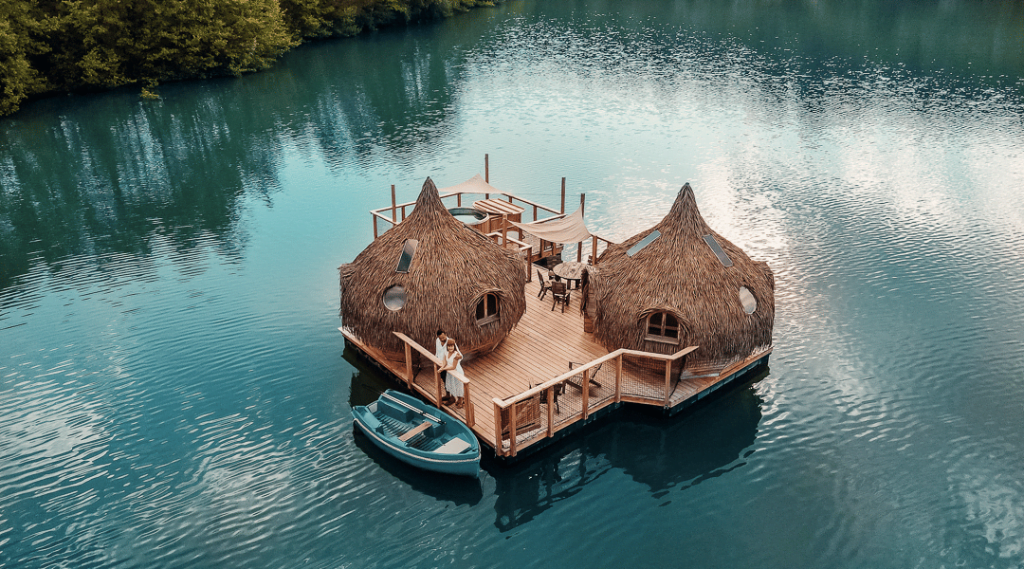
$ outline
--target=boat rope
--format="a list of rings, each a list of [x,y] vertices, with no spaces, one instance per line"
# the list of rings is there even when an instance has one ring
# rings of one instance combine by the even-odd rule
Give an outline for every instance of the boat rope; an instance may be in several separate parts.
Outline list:
[[[386,398],[390,401],[394,402],[410,410],[415,412],[424,417],[440,424],[447,424],[444,420],[431,415],[420,410],[412,406],[407,403],[385,393],[382,393],[382,397]]]

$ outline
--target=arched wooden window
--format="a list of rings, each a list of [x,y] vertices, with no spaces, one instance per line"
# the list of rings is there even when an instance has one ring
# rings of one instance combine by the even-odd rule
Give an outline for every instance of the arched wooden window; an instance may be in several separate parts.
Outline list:
[[[500,303],[499,298],[495,293],[486,293],[478,303],[476,309],[476,317],[478,325],[483,325],[499,320]]]
[[[667,312],[655,312],[650,315],[647,320],[647,329],[646,340],[650,341],[673,344],[678,344],[680,340],[680,327],[677,318],[673,315]]]

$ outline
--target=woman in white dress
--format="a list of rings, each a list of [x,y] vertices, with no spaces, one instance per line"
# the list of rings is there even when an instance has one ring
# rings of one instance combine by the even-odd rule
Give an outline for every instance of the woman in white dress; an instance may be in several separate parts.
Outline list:
[[[452,370],[462,375],[463,371],[461,365],[462,355],[457,349],[454,340],[449,338],[445,345],[446,353],[441,371],[445,372]],[[455,397],[455,408],[461,408],[464,404],[464,390],[462,382],[456,378],[451,374],[445,373],[445,387],[448,392]]]

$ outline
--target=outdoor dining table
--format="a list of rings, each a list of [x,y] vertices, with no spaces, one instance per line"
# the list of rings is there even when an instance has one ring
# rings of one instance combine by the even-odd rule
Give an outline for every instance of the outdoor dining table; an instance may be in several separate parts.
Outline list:
[[[552,270],[557,277],[564,279],[569,282],[572,288],[579,288],[579,283],[582,278],[583,271],[587,265],[579,262],[562,262],[554,267]]]

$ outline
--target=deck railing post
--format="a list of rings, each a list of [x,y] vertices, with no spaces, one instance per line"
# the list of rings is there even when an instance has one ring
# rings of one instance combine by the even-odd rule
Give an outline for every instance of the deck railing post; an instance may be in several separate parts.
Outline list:
[[[672,360],[665,360],[665,383],[664,400],[663,404],[666,409],[669,405],[670,392],[671,376],[672,364]]]
[[[374,239],[375,239],[379,236],[378,235],[377,216],[375,214],[371,213],[373,228]]]
[[[411,389],[414,378],[412,374],[412,348],[410,344],[403,342],[404,346],[405,362],[406,376],[407,386]]]
[[[547,437],[552,437],[554,433],[554,387],[550,387],[544,391],[546,391],[547,408]]]
[[[391,186],[391,190],[392,206],[391,210],[392,214],[392,220],[395,220],[396,216],[396,201],[395,186],[393,183]]]
[[[598,249],[598,239],[596,235],[594,235],[592,241],[592,245],[591,264],[595,266],[597,265]]]
[[[463,384],[465,404],[466,414],[466,423],[471,429],[475,424],[475,418],[471,398],[471,393],[470,384],[468,381]]]
[[[538,209],[536,205],[534,205],[533,208],[533,220],[531,221],[537,221],[538,215]]]
[[[615,359],[615,397],[616,403],[621,403],[622,379],[622,373],[623,355],[621,354]]]
[[[403,222],[406,218],[406,207],[404,204],[401,209],[402,213],[402,220]]]
[[[495,440],[495,451],[497,455],[502,456],[504,455],[502,440],[502,431],[503,431],[501,407],[497,398],[493,398],[494,410]]]
[[[582,372],[582,379],[581,383],[582,387],[582,417],[585,421],[589,415],[589,377],[590,369],[587,369]]]
[[[435,381],[436,405],[439,409],[442,408],[442,383],[439,368],[437,364],[433,362],[434,377]]]

